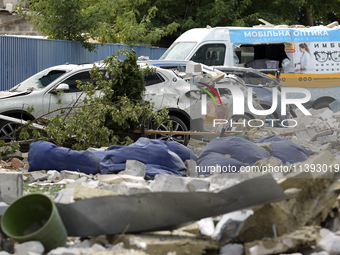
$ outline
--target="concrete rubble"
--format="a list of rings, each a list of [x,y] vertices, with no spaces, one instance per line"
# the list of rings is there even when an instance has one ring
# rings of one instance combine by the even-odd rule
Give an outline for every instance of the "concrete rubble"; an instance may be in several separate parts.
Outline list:
[[[37,240],[19,243],[0,232],[0,254],[46,254],[50,255],[89,254],[162,254],[170,255],[191,254],[248,255],[274,254],[333,255],[340,254],[340,151],[340,112],[326,108],[317,110],[310,110],[313,116],[306,116],[296,111],[299,127],[286,129],[280,128],[255,128],[246,130],[242,136],[252,142],[273,135],[277,135],[304,147],[311,154],[302,162],[290,163],[271,156],[256,161],[253,165],[259,168],[259,172],[219,173],[202,174],[196,171],[199,164],[195,158],[185,159],[186,176],[157,174],[154,179],[145,179],[147,165],[137,160],[127,160],[125,169],[116,174],[89,174],[67,170],[44,170],[28,172],[29,167],[26,154],[18,152],[2,160],[0,166],[0,214],[16,199],[32,192],[44,193],[52,199],[57,206],[68,233],[95,233],[95,235],[68,235],[66,245],[45,253],[43,245]],[[191,139],[188,146],[197,157],[203,152],[209,141]],[[256,201],[258,194],[272,193],[277,188],[282,190],[282,195],[264,199]],[[243,185],[252,190],[250,186],[257,182],[270,183],[270,179],[274,182],[266,187],[254,186],[252,194],[246,194],[245,189],[239,189]],[[271,155],[275,146],[266,142],[256,144]],[[266,166],[279,167],[283,165],[290,171],[265,172]],[[109,210],[117,216],[101,221]],[[130,217],[134,213],[139,216],[126,225],[126,218]],[[110,231],[112,226],[122,225],[118,231]],[[98,215],[89,215],[95,207]],[[250,196],[255,200],[248,204]],[[127,206],[120,206],[125,200]],[[225,158],[232,158],[228,153]],[[100,227],[94,231],[96,224]]]

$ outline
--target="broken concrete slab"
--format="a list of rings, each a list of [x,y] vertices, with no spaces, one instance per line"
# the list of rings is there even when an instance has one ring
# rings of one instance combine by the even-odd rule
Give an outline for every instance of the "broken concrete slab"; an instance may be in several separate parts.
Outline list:
[[[193,177],[198,177],[198,172],[196,170],[197,162],[194,160],[190,159],[185,161],[185,165],[187,169],[188,176]]]
[[[317,134],[316,128],[312,127],[314,128],[306,128],[299,130],[295,131],[295,134],[299,140],[306,141],[310,141],[313,136]]]
[[[120,175],[112,174],[108,174],[106,175],[97,175],[98,179],[100,182],[104,182],[110,184],[118,184],[123,182],[127,182],[140,183],[145,184],[146,182],[144,178],[143,177],[128,175]]]
[[[63,179],[71,179],[76,180],[82,177],[86,177],[88,176],[84,173],[77,172],[73,171],[66,170],[62,170],[61,172],[60,170],[60,178]]]
[[[281,235],[292,232],[299,228],[306,226],[318,225],[326,219],[334,204],[337,200],[339,192],[338,182],[333,177],[334,173],[315,173],[307,172],[306,167],[311,164],[324,164],[331,166],[338,163],[328,150],[310,158],[301,164],[303,172],[292,172],[277,181],[284,190],[293,189],[301,189],[296,197],[289,200],[265,205],[257,208],[253,208],[255,214],[248,217],[237,237],[234,238],[233,241],[243,243],[261,239],[267,237],[275,237],[275,231],[277,235]]]
[[[244,224],[245,223],[247,218],[254,214],[254,211],[250,209],[246,210],[238,211],[233,212],[223,215],[219,222],[217,223],[216,228],[212,237],[218,241],[222,243],[227,243],[234,238],[237,237]]]
[[[92,236],[108,234],[116,234],[124,232],[129,233],[139,231],[143,231],[168,230],[177,228],[182,224],[199,220],[205,218],[219,215],[266,203],[277,201],[288,198],[276,182],[271,175],[264,175],[259,177],[248,180],[216,193],[206,192],[158,192],[129,195],[100,197],[77,201],[73,203],[67,204],[56,203],[59,213],[70,236]]]
[[[335,255],[340,254],[340,236],[337,235],[332,232],[329,231],[317,244],[315,250],[318,251],[325,251],[331,255]]]
[[[100,189],[85,187],[81,185],[76,185],[74,188],[73,198],[74,200],[75,201],[92,198],[95,197],[110,196],[115,195],[120,195],[117,193],[112,191]]]
[[[144,177],[146,173],[146,166],[142,162],[135,160],[126,160],[126,166],[124,171],[119,172],[120,175],[128,175]]]
[[[43,181],[48,180],[49,176],[49,175],[40,171],[36,171],[38,172],[33,172],[29,174],[25,182],[28,183],[33,183],[39,181]]]
[[[188,254],[193,255],[199,255],[204,254],[209,251],[217,251],[220,247],[219,243],[215,241],[204,238],[199,238],[175,236],[157,235],[119,235],[115,237],[123,242],[125,247],[129,249],[136,249],[145,251],[147,254],[154,255],[167,254],[186,255]]]
[[[151,192],[150,188],[144,184],[140,183],[122,182],[123,183],[115,184],[111,189],[119,194],[127,195],[136,194],[146,193]]]
[[[189,192],[187,185],[190,180],[189,178],[184,178],[179,176],[167,175],[160,175],[158,174],[150,185],[150,188],[152,192],[165,192],[163,191],[172,192]]]
[[[50,182],[53,182],[58,181],[62,178],[60,178],[60,173],[58,171],[54,170],[49,170],[48,172],[47,170],[48,179],[46,179]]]
[[[73,203],[74,201],[74,197],[73,199],[74,193],[74,187],[72,188],[67,188],[66,186],[66,188],[59,191],[57,196],[54,200],[55,203],[59,203],[64,204]]]
[[[4,202],[8,204],[12,203],[15,200],[23,195],[23,176],[21,172],[0,172],[0,180],[1,200]]]

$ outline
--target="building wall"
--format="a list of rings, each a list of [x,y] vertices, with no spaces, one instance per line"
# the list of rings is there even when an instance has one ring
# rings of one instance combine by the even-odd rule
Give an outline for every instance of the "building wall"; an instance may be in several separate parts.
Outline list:
[[[31,35],[35,36],[40,35],[37,31],[37,29],[28,22],[30,21],[23,19],[25,18],[16,14],[18,13],[12,13],[12,10],[15,5],[20,1],[16,0],[0,0],[0,35]]]
[[[79,42],[56,40],[43,39],[35,37],[11,36],[0,35],[0,91],[7,90],[13,87],[34,74],[46,68],[57,65],[64,64],[67,62],[71,64],[90,63],[97,61],[103,60],[116,53],[118,49],[132,48],[128,45],[116,44],[107,44],[103,46],[99,45],[97,52],[90,52],[83,48]],[[147,56],[152,60],[157,60],[166,50],[166,48],[153,47],[135,46],[133,48],[136,52],[138,56]],[[122,55],[120,59],[125,58]]]

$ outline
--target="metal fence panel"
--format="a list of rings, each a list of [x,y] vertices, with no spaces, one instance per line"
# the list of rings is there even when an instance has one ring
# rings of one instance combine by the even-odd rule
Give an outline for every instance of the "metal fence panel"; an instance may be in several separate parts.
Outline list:
[[[118,49],[122,50],[126,48],[130,49],[130,45],[114,44],[107,44],[101,47],[100,43],[96,52],[90,52],[81,47],[81,43],[77,42],[36,38],[15,36],[10,36],[0,35],[0,91],[7,90],[18,84],[32,75],[46,68],[57,65],[68,63],[72,64],[91,63],[97,61],[106,59],[110,55],[115,54]],[[148,56],[152,60],[158,60],[167,48],[136,46],[132,47],[136,52],[138,56]],[[120,58],[123,59],[122,55]]]

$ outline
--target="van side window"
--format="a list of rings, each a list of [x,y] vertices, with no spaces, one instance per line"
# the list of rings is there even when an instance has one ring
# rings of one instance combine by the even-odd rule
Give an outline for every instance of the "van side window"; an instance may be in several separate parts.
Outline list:
[[[191,59],[191,60],[195,62],[204,64],[209,66],[213,66],[224,65],[224,61],[226,52],[226,48],[225,44],[205,44],[198,49]]]

